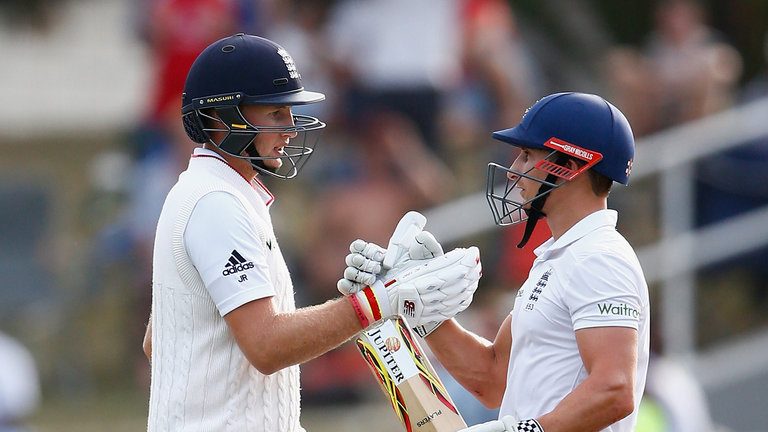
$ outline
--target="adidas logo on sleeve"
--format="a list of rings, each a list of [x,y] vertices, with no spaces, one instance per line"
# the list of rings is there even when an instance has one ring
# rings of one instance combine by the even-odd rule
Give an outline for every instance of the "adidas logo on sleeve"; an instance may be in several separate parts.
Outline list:
[[[247,261],[237,250],[233,250],[229,259],[222,272],[223,276],[227,276],[235,274],[242,271],[254,268],[253,262]]]

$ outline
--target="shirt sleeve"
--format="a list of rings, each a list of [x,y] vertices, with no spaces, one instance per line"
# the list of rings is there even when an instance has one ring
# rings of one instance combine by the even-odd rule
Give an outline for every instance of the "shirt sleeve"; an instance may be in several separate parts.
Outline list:
[[[198,271],[205,286],[222,316],[250,301],[275,295],[266,261],[266,248],[259,239],[258,231],[242,203],[232,194],[225,192],[212,192],[200,199],[193,211],[184,234],[185,247],[192,262]]]
[[[569,281],[566,296],[574,330],[585,328],[613,326],[638,328],[642,313],[641,299],[639,294],[640,286],[636,272],[631,264],[617,256],[608,254],[594,254],[579,262],[575,267]]]

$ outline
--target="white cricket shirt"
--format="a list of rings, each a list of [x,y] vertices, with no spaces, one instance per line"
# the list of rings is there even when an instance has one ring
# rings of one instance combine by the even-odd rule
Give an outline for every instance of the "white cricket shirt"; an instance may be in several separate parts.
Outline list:
[[[158,222],[153,260],[152,345],[152,365],[148,426],[148,432],[185,431],[241,431],[300,432],[299,366],[292,366],[264,376],[250,364],[235,340],[223,316],[247,302],[271,296],[277,313],[295,311],[294,295],[289,273],[273,232],[269,209],[273,197],[262,183],[245,179],[214,152],[198,148],[191,159],[189,166],[169,193]]]
[[[537,256],[527,279],[519,291],[513,308],[511,325],[512,341],[506,388],[499,416],[510,415],[518,419],[536,418],[551,411],[586,378],[587,374],[576,343],[575,331],[584,328],[612,326],[630,327],[638,330],[638,360],[634,393],[635,409],[632,414],[603,430],[613,432],[632,432],[635,426],[637,411],[645,385],[649,353],[649,302],[648,291],[641,267],[631,246],[616,230],[617,213],[612,210],[600,210],[582,219],[557,240],[551,238],[534,251]]]

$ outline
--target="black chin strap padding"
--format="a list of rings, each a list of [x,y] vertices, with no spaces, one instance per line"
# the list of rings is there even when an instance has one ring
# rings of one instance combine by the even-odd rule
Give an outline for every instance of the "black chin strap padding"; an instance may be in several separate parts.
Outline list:
[[[551,187],[546,184],[542,184],[539,189],[539,194],[543,194],[531,202],[531,209],[527,211],[528,219],[527,219],[523,236],[520,242],[517,246],[517,248],[523,248],[528,241],[539,219],[545,216],[542,210],[547,197],[546,193]],[[555,177],[551,174],[547,176],[547,181],[550,181],[550,177]]]
[[[528,217],[523,236],[517,247],[522,249],[528,241],[538,221],[547,215],[543,211],[543,207],[549,194],[548,193],[552,188],[551,184],[555,184],[557,177],[553,174],[548,174],[545,180],[546,183],[542,183],[538,191],[539,196],[532,201],[531,205],[531,209],[527,211]],[[559,165],[564,165],[567,163],[568,157],[562,154],[559,154],[556,159],[555,163]]]

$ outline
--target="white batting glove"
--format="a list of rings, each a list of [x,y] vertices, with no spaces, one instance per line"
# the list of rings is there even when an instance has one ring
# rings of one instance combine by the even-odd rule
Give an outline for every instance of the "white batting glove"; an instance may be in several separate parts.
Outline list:
[[[414,211],[408,211],[401,219],[395,229],[389,241],[386,255],[385,255],[382,265],[385,270],[396,268],[405,261],[412,260],[428,259],[443,255],[443,251],[441,246],[431,233],[422,231],[426,223],[426,218],[418,212]]]
[[[476,425],[463,429],[457,432],[543,432],[541,425],[534,419],[519,421],[515,419],[511,416],[507,415],[498,420],[494,420]]]
[[[382,264],[386,250],[382,248],[374,243],[370,243],[360,239],[357,239],[350,244],[350,253],[345,260],[347,266],[344,272],[344,277],[337,282],[337,288],[343,295],[347,296],[356,293],[375,282],[377,275],[382,271]]]
[[[458,248],[438,257],[424,261],[414,266],[407,266],[402,270],[395,269],[387,273],[387,278],[378,280],[370,286],[349,297],[364,329],[379,320],[399,315],[403,316],[411,326],[421,326],[450,319],[463,310],[470,304],[482,273],[478,247],[471,247],[467,249]]]
[[[360,239],[353,241],[350,245],[350,253],[345,260],[347,267],[344,272],[344,277],[337,282],[337,288],[345,296],[353,294],[374,283],[376,278],[383,270],[400,271],[406,266],[419,265],[420,263],[407,264],[413,260],[423,260],[443,255],[442,247],[432,234],[426,231],[422,231],[426,223],[426,218],[418,212],[412,211],[405,214],[398,224],[389,242],[388,249],[384,249],[374,243],[370,243]]]

